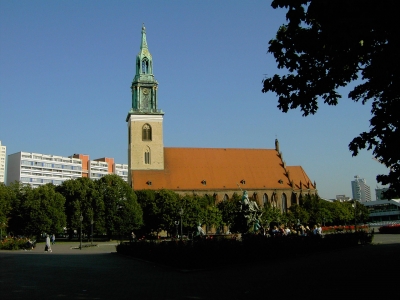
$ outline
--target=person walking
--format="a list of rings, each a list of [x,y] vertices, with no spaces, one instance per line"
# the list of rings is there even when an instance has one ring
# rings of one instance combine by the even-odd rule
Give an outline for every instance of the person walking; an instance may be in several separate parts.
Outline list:
[[[56,235],[52,234],[51,239],[51,244],[54,245],[55,243],[55,236]]]
[[[45,251],[50,252],[52,252],[51,246],[50,239],[49,235],[46,235],[46,240]]]

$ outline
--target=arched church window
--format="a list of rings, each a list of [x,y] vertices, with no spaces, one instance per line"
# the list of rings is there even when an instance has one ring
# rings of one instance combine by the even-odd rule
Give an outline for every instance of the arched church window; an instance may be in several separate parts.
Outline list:
[[[271,206],[275,208],[277,207],[277,202],[276,195],[277,194],[273,193],[271,199]]]
[[[228,195],[226,194],[225,193],[223,200],[224,201],[228,201],[229,199]]]
[[[151,163],[150,156],[150,149],[146,149],[145,153],[144,154],[144,158],[145,164],[149,164]]]
[[[297,204],[297,200],[296,195],[295,193],[292,193],[291,198],[291,205]]]
[[[282,212],[285,213],[287,212],[287,198],[285,194],[282,194],[281,198],[281,202]]]
[[[268,195],[265,193],[264,192],[263,199],[263,204],[265,207],[268,203]]]
[[[149,62],[147,58],[143,58],[142,63],[142,72],[143,74],[147,74],[149,70]]]
[[[142,140],[145,141],[151,141],[152,139],[152,129],[150,125],[149,124],[145,124],[144,126],[143,124],[142,131]]]

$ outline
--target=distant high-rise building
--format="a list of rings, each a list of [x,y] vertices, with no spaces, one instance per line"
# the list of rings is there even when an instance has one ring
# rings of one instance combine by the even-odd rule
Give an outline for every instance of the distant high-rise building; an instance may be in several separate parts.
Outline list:
[[[0,142],[0,182],[5,182],[6,166],[5,168],[6,162],[6,146],[2,146],[1,141]]]
[[[355,180],[351,182],[353,199],[354,199],[361,202],[367,202],[371,201],[371,196],[370,187],[366,184],[366,180],[356,175],[355,177],[354,175]]]

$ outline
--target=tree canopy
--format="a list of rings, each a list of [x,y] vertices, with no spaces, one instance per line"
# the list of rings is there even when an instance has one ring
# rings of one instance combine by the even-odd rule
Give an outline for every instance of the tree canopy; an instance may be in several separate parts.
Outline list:
[[[137,196],[129,185],[120,177],[114,174],[110,174],[103,177],[97,181],[98,187],[98,191],[104,204],[104,219],[105,227],[108,237],[110,238],[114,235],[119,235],[121,236],[126,235],[134,229],[140,228],[143,222],[143,215],[142,210],[137,200]]]
[[[60,193],[56,192],[54,185],[48,184],[33,188],[29,185],[23,185],[19,183],[13,183],[10,187],[10,191],[14,194],[12,197],[13,201],[11,203],[12,208],[10,212],[8,227],[10,231],[16,235],[39,236],[43,233],[47,233],[47,234],[63,232],[63,229],[66,225],[66,216],[64,210],[65,199]]]
[[[400,140],[400,61],[398,57],[400,46],[400,27],[397,23],[397,1],[347,0],[273,0],[272,8],[287,8],[287,23],[280,27],[275,38],[269,41],[269,52],[274,55],[278,68],[285,69],[288,73],[282,76],[277,74],[263,80],[263,93],[273,91],[278,97],[278,108],[286,113],[289,109],[300,108],[304,116],[317,113],[319,98],[329,105],[337,105],[341,96],[338,90],[354,81],[356,85],[347,96],[354,101],[364,104],[368,101],[372,101],[370,128],[369,132],[362,132],[350,142],[349,148],[354,157],[362,149],[372,150],[374,157],[389,168],[389,173],[376,176],[378,181],[384,185],[389,184],[390,188],[386,196],[393,197],[400,194],[400,152],[397,145]]]

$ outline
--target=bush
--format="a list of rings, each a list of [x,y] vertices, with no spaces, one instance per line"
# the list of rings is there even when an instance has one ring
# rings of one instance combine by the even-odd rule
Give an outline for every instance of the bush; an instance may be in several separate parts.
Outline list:
[[[13,250],[26,249],[28,240],[27,238],[6,238],[2,240],[0,244],[0,250]]]
[[[392,225],[388,225],[382,226],[379,228],[379,232],[385,234],[399,234],[400,232],[400,224],[394,224]]]

